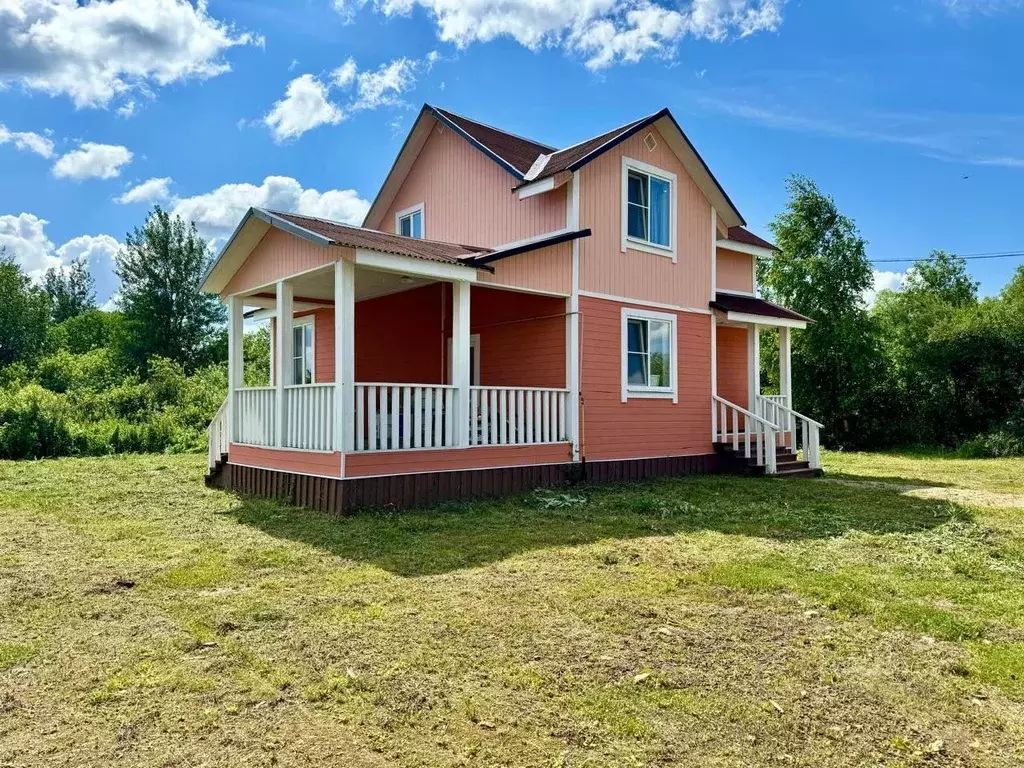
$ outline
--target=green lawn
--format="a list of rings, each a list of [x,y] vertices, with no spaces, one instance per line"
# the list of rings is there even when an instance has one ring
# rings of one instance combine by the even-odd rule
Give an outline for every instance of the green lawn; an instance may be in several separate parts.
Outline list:
[[[1024,748],[1024,460],[982,461],[874,454],[828,454],[829,480],[789,481],[719,477],[576,490],[417,512],[336,519],[203,488],[204,458],[155,456],[0,464],[0,766],[360,766],[1022,765]]]

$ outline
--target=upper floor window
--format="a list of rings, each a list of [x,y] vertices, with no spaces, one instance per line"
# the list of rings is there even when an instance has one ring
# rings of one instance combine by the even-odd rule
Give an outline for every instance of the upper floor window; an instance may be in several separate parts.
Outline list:
[[[403,236],[417,238],[424,238],[424,205],[421,203],[410,208],[400,211],[396,215],[396,233]]]
[[[622,308],[622,401],[636,397],[670,397],[675,401],[677,395],[676,326],[676,315],[629,308]]]
[[[629,248],[667,255],[675,259],[675,210],[676,176],[671,173],[623,156],[623,251]]]

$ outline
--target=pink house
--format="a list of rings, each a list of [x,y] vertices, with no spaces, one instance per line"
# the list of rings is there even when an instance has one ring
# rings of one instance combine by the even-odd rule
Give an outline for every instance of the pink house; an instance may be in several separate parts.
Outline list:
[[[409,506],[474,495],[511,492],[578,478],[601,480],[733,470],[793,476],[819,473],[819,424],[791,409],[790,334],[809,319],[757,297],[755,259],[772,257],[774,246],[746,230],[741,215],[667,109],[559,151],[426,104],[419,115],[360,228],[286,212],[249,209],[207,276],[203,290],[220,295],[229,311],[229,395],[210,428],[211,481],[244,492],[288,496],[298,503],[336,512],[369,505]],[[272,318],[274,375],[271,387],[246,388],[241,379],[244,314]],[[779,328],[782,395],[760,394],[758,328]]]

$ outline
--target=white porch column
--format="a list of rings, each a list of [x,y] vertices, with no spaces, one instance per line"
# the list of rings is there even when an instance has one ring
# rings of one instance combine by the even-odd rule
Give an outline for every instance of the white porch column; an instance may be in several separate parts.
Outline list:
[[[780,373],[780,394],[784,396],[784,404],[789,408],[793,409],[792,396],[791,367],[791,329],[787,327],[779,327],[779,343],[780,347],[779,351]]]
[[[454,281],[453,285],[452,328],[452,383],[455,388],[454,436],[456,446],[468,446],[470,423],[470,316],[471,284],[466,281]]]
[[[748,410],[757,415],[761,415],[757,408],[757,397],[760,393],[760,344],[759,340],[760,326],[752,323],[748,327]]]
[[[228,399],[227,413],[229,442],[237,440],[236,423],[237,419],[235,390],[243,386],[243,307],[241,297],[232,296],[227,299],[228,327]]]
[[[335,264],[334,274],[335,322],[335,422],[334,429],[336,450],[346,453],[354,451],[354,360],[354,349],[355,265],[340,259]]]
[[[289,280],[276,282],[276,337],[275,341],[276,363],[276,417],[275,446],[284,447],[286,443],[288,416],[286,409],[285,387],[292,383],[293,361],[293,285]]]
[[[580,381],[580,303],[579,299],[580,281],[580,240],[575,238],[572,242],[571,269],[571,294],[567,300],[566,331],[566,386],[569,391],[567,422],[568,436],[571,442],[572,461],[580,461],[580,406],[581,402]],[[579,172],[575,171],[570,182],[570,189],[567,199],[567,227],[578,231],[580,224],[580,187]]]

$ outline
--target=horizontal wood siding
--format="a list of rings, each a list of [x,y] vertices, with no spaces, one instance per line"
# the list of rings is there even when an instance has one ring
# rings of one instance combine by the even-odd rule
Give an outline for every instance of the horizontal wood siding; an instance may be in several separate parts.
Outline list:
[[[749,391],[748,387],[747,328],[733,327],[719,325],[717,329],[717,382],[719,396],[744,408],[748,408]]]
[[[570,458],[568,444],[546,444],[530,446],[498,446],[440,450],[422,450],[351,454],[346,456],[345,476],[350,477],[377,475],[396,475],[412,473],[444,471],[566,462]]]
[[[593,228],[593,235],[580,241],[580,286],[582,290],[645,301],[651,301],[692,308],[707,308],[710,296],[712,231],[711,206],[657,130],[652,128],[638,133],[580,170],[581,196],[581,226]],[[629,249],[624,254],[621,249],[622,156],[629,157],[671,172],[677,175],[677,264],[665,256]],[[653,130],[658,145],[652,153],[642,141]]]
[[[677,346],[679,382],[679,403],[663,399],[631,399],[625,403],[621,403],[621,309],[625,304],[582,296],[580,301],[582,345],[583,448],[587,459],[627,459],[711,453],[710,400],[711,396],[710,315],[682,312],[677,313]]]
[[[565,188],[520,201],[512,190],[518,180],[454,131],[435,127],[425,143],[391,206],[384,215],[379,228],[384,231],[395,231],[395,213],[423,202],[425,237],[435,240],[491,247],[556,230],[565,226]]]
[[[264,286],[299,273],[330,264],[348,254],[351,258],[351,249],[319,246],[276,228],[271,228],[233,276],[221,294],[222,297]]]
[[[719,248],[716,256],[717,274],[716,289],[730,291],[753,292],[753,256],[725,249]]]
[[[305,451],[283,450],[243,445],[232,443],[229,448],[229,461],[233,464],[238,464],[296,473],[325,475],[338,478],[341,474],[341,453],[322,453]]]

